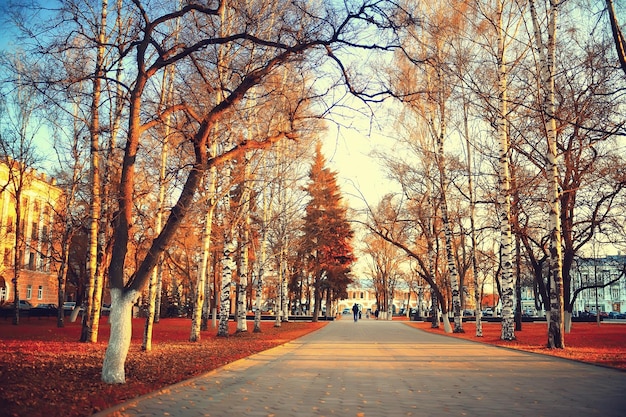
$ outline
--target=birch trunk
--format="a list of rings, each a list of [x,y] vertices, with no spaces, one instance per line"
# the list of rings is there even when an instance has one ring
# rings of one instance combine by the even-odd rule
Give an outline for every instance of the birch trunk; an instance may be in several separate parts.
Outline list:
[[[57,306],[63,306],[66,296],[65,290],[66,284],[66,275],[69,263],[70,247],[74,229],[72,216],[68,213],[65,218],[64,231],[61,240],[61,251],[60,262],[57,274],[58,289]],[[76,122],[74,124],[74,140],[72,148],[72,178],[65,203],[69,213],[74,209],[76,199],[75,199],[79,181],[81,163],[80,162],[79,140],[78,133],[79,129]],[[57,315],[57,327],[63,328],[65,315],[63,308],[58,308]],[[74,106],[74,120],[78,121],[78,106]]]
[[[283,287],[282,283],[284,278],[283,275],[283,250],[282,247],[280,253],[278,270],[279,272],[279,277],[277,285],[277,299],[275,307],[275,320],[274,327],[281,327],[282,303],[283,297],[282,290],[283,292]],[[321,300],[320,303],[321,306]]]
[[[153,326],[157,312],[160,313],[160,309],[157,309],[157,297],[160,292],[160,282],[162,278],[162,267],[160,261],[151,273],[148,288],[148,308],[143,337],[142,350],[146,351],[150,351],[152,347],[152,340]],[[157,210],[155,224],[155,230],[156,234],[161,233],[162,227],[166,186],[166,175],[169,147],[169,141],[171,121],[171,116],[169,113],[165,119],[165,125],[163,135],[163,142],[161,153],[159,176],[159,191],[157,201]],[[172,102],[172,98],[174,85],[173,79],[174,75],[174,67],[170,67],[164,70],[160,100],[160,108],[166,107]],[[177,39],[178,31],[178,26],[175,32]]]
[[[443,134],[444,128],[437,139],[438,145],[438,161],[440,182],[441,204],[440,208],[445,237],[445,246],[447,259],[448,271],[450,279],[452,294],[452,299],[454,318],[454,333],[463,333],[460,296],[458,272],[455,263],[452,245],[452,232],[448,214],[446,191],[447,185],[447,176],[445,170],[445,160],[443,142]],[[446,314],[444,314],[444,329],[448,319]]]
[[[217,173],[214,167],[210,170],[209,177],[209,184],[208,195],[210,199],[205,218],[202,242],[202,258],[201,265],[198,272],[198,279],[196,289],[194,308],[192,316],[192,322],[190,340],[192,342],[199,341],[201,337],[200,333],[201,329],[203,312],[206,302],[207,293],[205,288],[207,287],[210,255],[210,245],[212,230],[213,216],[216,204],[215,200],[217,181]]]
[[[498,178],[499,185],[498,202],[499,209],[498,211],[500,227],[501,273],[502,294],[501,298],[502,306],[502,317],[501,340],[514,340],[514,283],[512,254],[511,207],[510,173],[509,164],[509,142],[507,126],[508,106],[507,99],[507,65],[505,59],[505,48],[502,17],[502,1],[497,1],[498,25],[498,68],[499,110],[497,124],[497,133],[499,140],[499,162],[500,172]]]
[[[80,338],[81,342],[92,341],[92,331],[93,323],[91,319],[95,309],[101,307],[95,305],[94,292],[98,266],[98,236],[101,208],[100,150],[100,130],[99,113],[105,50],[106,27],[108,0],[101,0],[101,13],[99,25],[98,42],[92,93],[90,133],[90,152],[91,156],[90,177],[91,193],[88,258],[88,278],[86,288],[86,294],[83,304],[82,330]]]
[[[476,238],[475,215],[475,209],[476,205],[474,193],[473,175],[474,175],[472,152],[472,148],[470,142],[470,138],[468,122],[468,116],[467,111],[468,105],[465,94],[463,94],[464,106],[464,132],[466,140],[467,165],[468,175],[468,187],[470,218],[471,246],[471,258],[474,290],[475,312],[475,333],[476,337],[483,337],[482,326],[482,312],[480,306],[480,295],[478,277],[478,269],[476,251],[477,245]]]
[[[254,326],[254,332],[256,333],[261,332],[261,321],[262,309],[261,300],[263,288],[263,284],[267,254],[267,246],[266,242],[267,238],[268,216],[269,207],[268,206],[267,186],[263,191],[262,214],[262,232],[260,246],[259,263],[258,274],[256,284],[256,306]]]
[[[159,262],[159,266],[152,271],[148,286],[148,309],[144,329],[143,341],[141,349],[145,351],[151,351],[152,347],[152,338],[154,319],[156,311],[156,304],[159,276],[161,271]],[[157,203],[157,214],[155,222],[155,230],[157,234],[161,232],[162,227],[163,209],[165,194],[165,177],[167,165],[168,149],[168,145],[169,123],[166,123],[164,142],[161,152],[161,157],[159,177],[159,191]]]
[[[285,242],[284,255],[283,260],[282,271],[282,288],[281,292],[282,296],[281,298],[282,304],[282,314],[281,321],[285,322],[289,322],[289,301],[288,286],[289,280],[288,269],[287,254],[288,242]],[[328,316],[330,307],[328,304],[326,311]]]
[[[547,45],[543,42],[538,18],[534,0],[530,0],[529,3],[535,39],[535,46],[540,62],[540,87],[543,94],[542,98],[548,149],[546,168],[546,173],[548,184],[548,201],[550,205],[549,221],[550,229],[550,262],[549,269],[550,291],[550,301],[548,339],[547,344],[549,348],[564,348],[564,317],[562,255],[560,213],[559,201],[560,197],[557,145],[557,137],[555,111],[555,79],[556,25],[559,2],[551,0],[548,14],[548,36]]]
[[[225,236],[224,248],[222,262],[222,280],[220,298],[220,310],[218,330],[217,336],[226,337],[229,335],[228,325],[231,306],[231,293],[232,277],[233,271],[236,267],[233,257],[233,254],[236,249],[236,243],[230,232],[230,236]]]
[[[111,384],[121,384],[125,383],[125,373],[124,366],[131,340],[132,332],[132,310],[133,306],[140,294],[136,291],[125,291],[115,288],[111,288],[111,310],[109,318],[111,329],[109,341],[106,351],[102,369],[102,381]]]
[[[245,158],[244,176],[242,182],[243,191],[241,197],[242,214],[244,219],[242,226],[243,230],[242,239],[240,243],[239,280],[237,302],[237,332],[247,332],[247,294],[249,266],[249,240],[251,219],[250,218],[250,198],[251,194],[249,188],[248,181],[250,174],[249,159]]]
[[[246,318],[247,310],[247,301],[246,297],[248,281],[248,245],[247,243],[248,233],[244,231],[243,242],[241,245],[240,252],[241,258],[239,268],[239,284],[237,287],[238,294],[237,299],[237,332],[247,332],[247,316]]]

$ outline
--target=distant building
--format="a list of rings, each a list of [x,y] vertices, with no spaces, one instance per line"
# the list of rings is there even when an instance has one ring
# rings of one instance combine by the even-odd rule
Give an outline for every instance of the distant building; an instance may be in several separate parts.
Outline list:
[[[379,309],[376,303],[376,295],[374,289],[351,287],[347,289],[348,298],[339,301],[338,306],[339,313],[352,307],[355,303],[360,306],[364,315],[368,310],[372,313]],[[398,314],[412,308],[416,308],[418,304],[418,300],[415,292],[411,292],[407,289],[397,289],[394,291],[392,312]],[[431,303],[423,301],[423,308],[426,309],[426,305]],[[428,293],[428,300],[430,296]]]
[[[50,257],[52,250],[52,226],[55,220],[54,206],[61,200],[62,192],[53,179],[46,178],[45,174],[31,170],[27,170],[21,197],[22,215],[21,225],[16,225],[15,196],[9,177],[9,167],[4,163],[0,163],[0,304],[13,301],[14,293],[12,281],[14,270],[13,266],[15,250],[15,231],[17,227],[21,228],[25,242],[24,249],[19,255],[21,267],[18,289],[20,300],[28,300],[34,305],[42,303],[57,303],[58,283],[55,269]]]
[[[573,307],[574,314],[585,312],[626,312],[626,277],[622,275],[626,265],[626,255],[613,255],[602,258],[578,258],[571,271],[572,285],[572,291],[587,287],[579,292]],[[609,284],[601,288],[598,287]]]

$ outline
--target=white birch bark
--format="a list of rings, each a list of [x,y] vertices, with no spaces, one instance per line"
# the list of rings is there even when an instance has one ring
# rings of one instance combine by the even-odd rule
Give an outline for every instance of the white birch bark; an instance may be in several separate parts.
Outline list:
[[[282,292],[281,290],[282,296],[282,314],[281,321],[285,322],[289,322],[289,300],[288,289],[289,279],[287,258],[286,255],[287,247],[285,247],[285,258],[283,262],[282,283]],[[330,306],[327,306],[327,314],[329,311]]]
[[[254,333],[261,332],[262,299],[263,283],[265,272],[265,265],[267,258],[267,237],[268,217],[269,207],[267,194],[269,190],[265,186],[263,190],[262,209],[262,224],[260,248],[258,273],[256,283],[256,307],[254,325]]]
[[[86,296],[83,302],[84,307],[83,314],[83,325],[80,341],[92,341],[93,315],[95,308],[99,310],[100,306],[95,304],[94,293],[98,262],[98,235],[101,210],[100,146],[100,121],[99,114],[103,72],[105,49],[108,0],[102,0],[99,26],[98,43],[96,58],[91,107],[90,140],[90,153],[91,157],[90,176],[91,194],[90,213],[88,261],[87,265],[88,277],[86,288]]]
[[[217,177],[216,169],[213,166],[209,174],[209,184],[208,195],[210,199],[205,216],[205,220],[202,238],[202,256],[201,265],[198,271],[198,276],[196,288],[194,307],[192,315],[192,322],[190,340],[192,342],[200,341],[201,337],[202,313],[207,297],[206,289],[208,278],[208,268],[210,256],[210,245],[212,229],[213,217],[215,206],[215,196]]]
[[[169,146],[170,122],[171,117],[168,115],[166,119],[163,142],[161,153],[159,176],[159,191],[157,201],[157,212],[155,222],[155,232],[157,235],[161,232],[166,188],[166,174]],[[150,351],[152,347],[152,334],[156,311],[157,292],[159,289],[159,282],[162,271],[160,262],[152,272],[148,288],[148,310],[144,330],[142,350]],[[163,85],[167,87],[162,89],[162,93],[161,100],[162,106],[171,101],[171,96],[173,92],[173,83],[172,78],[174,74],[173,66],[164,72]]]
[[[437,137],[438,153],[438,163],[439,171],[441,212],[445,238],[445,246],[447,258],[447,263],[452,293],[452,299],[454,318],[454,333],[460,333],[464,332],[462,325],[460,294],[458,273],[454,259],[454,255],[452,245],[452,232],[448,214],[446,191],[447,187],[447,178],[445,164],[444,145],[443,147],[445,127],[444,115],[442,111],[442,124],[441,131]],[[444,314],[444,329],[447,319],[447,314]]]
[[[240,243],[240,250],[239,271],[238,275],[239,279],[236,314],[237,318],[237,332],[247,332],[247,304],[246,293],[248,285],[249,259],[248,260],[249,242],[250,218],[250,191],[247,183],[249,175],[249,163],[246,157],[245,163],[244,176],[242,183],[244,189],[242,193],[242,215],[244,216],[242,241]]]
[[[548,184],[548,194],[547,198],[550,206],[549,220],[550,234],[550,264],[549,268],[550,292],[550,302],[548,336],[548,348],[565,348],[563,317],[564,313],[563,290],[562,254],[560,212],[560,206],[559,202],[560,194],[558,165],[556,119],[555,114],[555,79],[556,25],[559,1],[553,0],[549,1],[547,44],[543,42],[540,25],[534,0],[530,0],[529,3],[535,39],[536,52],[539,58],[540,66],[539,72],[548,149],[546,168],[546,173]]]
[[[220,299],[220,306],[218,330],[217,335],[224,337],[229,335],[228,323],[231,310],[231,290],[233,273],[236,267],[236,263],[234,259],[234,253],[237,247],[234,229],[234,225],[228,216],[231,206],[230,201],[231,197],[230,193],[231,181],[231,168],[228,163],[224,167],[224,176],[226,190],[222,199],[223,203],[224,216],[223,218],[224,238],[222,260],[222,269]]]
[[[134,291],[123,292],[121,289],[111,288],[111,300],[112,302],[109,320],[111,328],[110,336],[102,368],[102,381],[111,384],[121,384],[125,383],[125,371],[124,366],[131,340],[132,332],[132,309],[140,294]]]
[[[208,175],[208,185],[207,196],[209,200],[205,216],[205,220],[202,238],[202,256],[201,265],[198,272],[198,282],[197,280],[194,308],[192,315],[192,322],[190,340],[192,342],[199,341],[201,337],[202,314],[207,302],[208,293],[207,282],[208,284],[209,261],[211,256],[210,249],[211,238],[213,221],[213,217],[217,201],[217,168],[212,166]],[[215,142],[212,146],[212,153],[216,154],[217,150],[217,146]]]
[[[232,274],[236,267],[236,264],[233,258],[234,251],[236,250],[236,242],[232,235],[232,231],[226,234],[225,238],[222,262],[222,280],[220,296],[220,310],[217,336],[225,337],[229,335],[228,325],[231,306],[231,296]]]
[[[282,248],[281,249],[278,262],[278,280],[276,292],[277,294],[277,300],[275,304],[275,320],[274,327],[281,327],[282,305],[283,293],[283,287],[282,283],[284,278],[283,275],[284,270],[283,267],[283,262],[284,252]]]
[[[498,68],[499,110],[497,124],[497,134],[499,141],[499,164],[500,170],[498,178],[499,186],[498,199],[498,212],[500,228],[501,274],[502,294],[501,298],[502,308],[501,340],[514,340],[514,283],[512,249],[511,212],[511,197],[509,159],[509,143],[507,122],[508,104],[507,92],[508,86],[506,57],[502,18],[502,1],[498,0],[497,4],[498,24]]]
[[[468,121],[466,96],[463,93],[464,107],[464,131],[466,142],[467,165],[468,175],[468,189],[470,216],[471,250],[472,273],[473,277],[475,309],[475,333],[476,337],[483,337],[482,326],[482,313],[480,303],[480,295],[478,277],[477,255],[476,251],[477,247],[475,220],[475,211],[476,205],[474,191],[473,177],[474,173],[473,164],[473,153],[470,140]]]

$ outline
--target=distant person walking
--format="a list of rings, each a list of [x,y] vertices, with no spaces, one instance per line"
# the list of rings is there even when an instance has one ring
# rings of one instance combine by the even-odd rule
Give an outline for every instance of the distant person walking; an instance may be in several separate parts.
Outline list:
[[[359,317],[359,308],[357,304],[355,303],[352,308],[353,313],[354,321],[357,322]]]

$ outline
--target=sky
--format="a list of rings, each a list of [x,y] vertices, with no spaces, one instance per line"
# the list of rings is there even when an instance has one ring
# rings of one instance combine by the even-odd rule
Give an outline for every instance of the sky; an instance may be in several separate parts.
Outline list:
[[[337,173],[338,184],[347,203],[352,209],[361,210],[368,206],[375,207],[383,196],[393,187],[386,179],[384,169],[376,159],[371,156],[372,151],[390,147],[390,140],[377,133],[370,133],[372,123],[368,116],[356,111],[344,110],[348,112],[337,116],[338,123],[329,122],[323,144],[323,152],[331,169]],[[7,5],[7,0],[0,0],[0,51],[11,49],[15,38],[10,27],[1,15],[2,10]],[[41,149],[50,149],[50,145],[44,137],[39,142]],[[358,272],[363,270],[362,264],[357,267]]]
[[[375,149],[383,147],[387,141],[382,136],[376,135],[369,136],[355,131],[345,131],[335,135],[329,135],[324,142],[323,149],[330,168],[337,172],[338,182],[344,197],[353,209],[366,208],[365,203],[370,206],[375,206],[383,195],[389,190],[390,186],[383,168],[380,164],[371,154]]]

